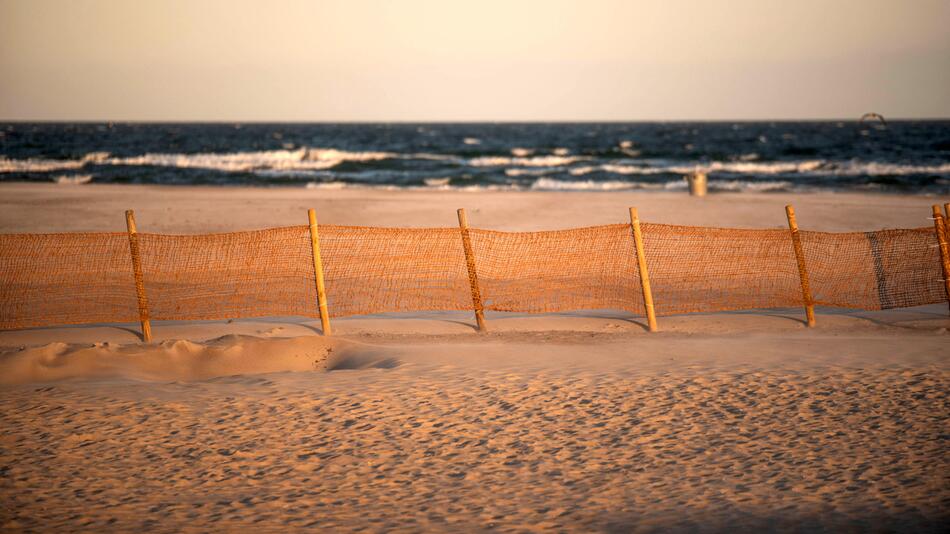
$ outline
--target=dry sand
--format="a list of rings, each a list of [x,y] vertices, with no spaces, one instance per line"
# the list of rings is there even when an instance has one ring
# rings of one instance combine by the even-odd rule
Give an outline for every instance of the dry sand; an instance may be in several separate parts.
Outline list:
[[[336,320],[333,340],[314,336],[316,322],[287,318],[153,325],[157,344],[139,345],[135,325],[106,325],[0,332],[0,527],[15,530],[281,531],[289,529],[482,531],[848,530],[944,531],[950,523],[949,321],[946,304],[891,312],[819,311],[817,329],[805,329],[799,309],[660,317],[661,334],[647,334],[640,318],[614,312],[545,315],[489,314],[490,335],[476,335],[468,313],[424,313]],[[320,191],[0,184],[0,232],[123,230],[122,209],[136,208],[141,231],[216,231],[302,223],[305,207],[317,207],[323,223],[451,226],[455,207],[468,207],[473,225],[506,229],[553,228],[624,221],[626,205],[638,205],[645,221],[772,228],[784,224],[782,204],[794,201],[802,228],[837,231],[925,225],[930,204],[947,199],[877,195],[714,195],[702,200],[671,194],[526,194]]]

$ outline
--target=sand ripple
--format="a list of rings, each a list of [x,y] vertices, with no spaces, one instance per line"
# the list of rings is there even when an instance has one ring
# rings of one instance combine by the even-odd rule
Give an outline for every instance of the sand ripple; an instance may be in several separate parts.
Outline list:
[[[0,518],[6,528],[55,530],[146,529],[164,531],[311,528],[338,530],[496,530],[555,529],[594,531],[751,528],[778,529],[938,530],[947,527],[950,507],[948,372],[936,369],[696,370],[644,372],[543,369],[537,372],[465,369],[444,365],[406,364],[359,370],[271,374],[172,384],[61,383],[51,386],[18,386],[0,390],[0,503]]]

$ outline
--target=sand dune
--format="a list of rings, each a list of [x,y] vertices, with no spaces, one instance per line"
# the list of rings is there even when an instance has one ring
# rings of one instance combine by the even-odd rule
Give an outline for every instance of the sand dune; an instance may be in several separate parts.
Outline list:
[[[75,378],[88,379],[122,378],[153,381],[194,381],[229,375],[265,373],[279,371],[302,371],[326,368],[328,359],[334,348],[342,343],[315,336],[277,339],[259,338],[231,335],[200,343],[182,339],[164,341],[154,345],[138,344],[121,345],[107,342],[82,345],[57,342],[11,351],[0,351],[0,384],[14,384],[34,382],[49,382]]]

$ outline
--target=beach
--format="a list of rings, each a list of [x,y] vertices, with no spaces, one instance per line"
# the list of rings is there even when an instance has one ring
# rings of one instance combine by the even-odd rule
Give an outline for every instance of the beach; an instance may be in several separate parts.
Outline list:
[[[943,531],[950,520],[950,462],[947,457],[950,326],[947,303],[878,312],[818,308],[817,327],[807,329],[801,308],[659,317],[660,333],[647,333],[644,318],[610,310],[536,315],[488,312],[489,332],[478,334],[469,312],[422,312],[334,319],[334,337],[319,336],[319,319],[273,318],[153,323],[153,344],[141,344],[137,324],[58,327],[0,332],[1,526],[13,530],[127,530],[188,531],[298,528],[383,531],[595,531],[850,530]],[[519,192],[126,185],[4,183],[0,185],[0,233],[125,231],[124,209],[134,209],[140,233],[208,233],[306,224],[306,209],[315,208],[322,225],[456,227],[455,208],[465,208],[473,228],[530,231],[628,222],[627,207],[636,206],[644,222],[736,228],[787,228],[783,206],[794,204],[802,230],[847,232],[931,226],[930,205],[949,201],[938,196],[858,193],[717,193],[698,199],[681,192]]]

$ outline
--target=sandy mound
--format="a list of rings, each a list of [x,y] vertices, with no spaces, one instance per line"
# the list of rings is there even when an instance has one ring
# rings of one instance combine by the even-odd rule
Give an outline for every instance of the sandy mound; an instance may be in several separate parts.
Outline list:
[[[186,340],[170,340],[157,344],[138,344],[120,345],[107,343],[83,344],[50,343],[45,345],[0,353],[0,384],[13,384],[56,381],[73,378],[124,378],[149,381],[191,381],[223,376],[289,371],[323,370],[332,365],[347,365],[345,342],[314,336],[287,338],[260,338],[249,336],[228,335],[205,342],[194,342]]]

